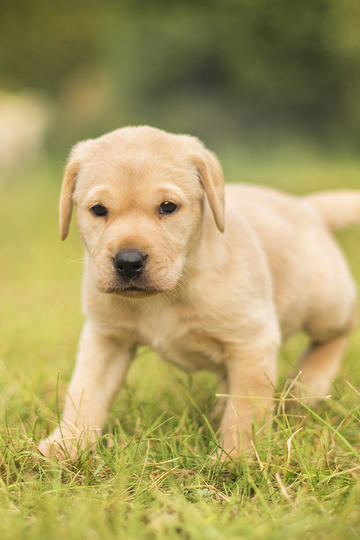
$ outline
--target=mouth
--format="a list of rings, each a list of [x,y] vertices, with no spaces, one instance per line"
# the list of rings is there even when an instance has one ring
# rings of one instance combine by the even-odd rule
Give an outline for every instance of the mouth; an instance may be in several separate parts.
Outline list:
[[[155,290],[143,289],[135,287],[129,287],[129,288],[113,291],[118,295],[123,297],[132,298],[143,298],[159,294],[160,291]]]
[[[145,288],[132,285],[131,286],[125,287],[116,286],[114,287],[108,288],[105,292],[114,294],[125,297],[136,298],[140,298],[154,295],[161,293],[157,289]]]
[[[147,289],[142,288],[135,286],[130,286],[123,289],[124,292],[132,291],[132,292],[136,291],[143,292],[147,292]]]

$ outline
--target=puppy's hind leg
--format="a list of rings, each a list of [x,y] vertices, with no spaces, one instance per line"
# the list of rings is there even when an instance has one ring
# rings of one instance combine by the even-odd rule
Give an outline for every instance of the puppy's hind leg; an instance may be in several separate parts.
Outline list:
[[[319,400],[323,399],[329,394],[331,385],[335,378],[348,343],[350,333],[355,326],[357,318],[357,310],[355,310],[349,324],[343,329],[325,341],[313,341],[302,354],[300,357],[298,370],[299,374],[295,388],[295,392],[298,397],[304,399],[307,404],[312,405],[316,404]]]
[[[210,418],[212,421],[216,421],[224,411],[226,403],[226,398],[229,391],[229,386],[228,382],[227,375],[225,375],[219,379],[218,384],[216,395],[217,396],[217,400],[211,412]]]

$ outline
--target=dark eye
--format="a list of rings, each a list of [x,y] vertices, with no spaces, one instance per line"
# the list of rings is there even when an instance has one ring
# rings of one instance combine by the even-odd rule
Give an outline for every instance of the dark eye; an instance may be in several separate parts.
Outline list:
[[[95,216],[102,217],[106,216],[108,212],[106,208],[102,205],[101,204],[97,204],[90,208],[90,210]]]
[[[162,214],[169,214],[174,212],[178,207],[175,203],[169,201],[165,201],[159,205],[159,213]]]

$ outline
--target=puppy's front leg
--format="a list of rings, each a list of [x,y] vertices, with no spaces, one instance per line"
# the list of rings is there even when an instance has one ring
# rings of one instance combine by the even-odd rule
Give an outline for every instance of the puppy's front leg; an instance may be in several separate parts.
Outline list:
[[[252,437],[252,424],[254,423],[258,426],[262,424],[273,408],[273,394],[275,386],[277,351],[277,346],[270,344],[267,348],[254,350],[243,348],[233,353],[227,363],[228,381],[228,391],[229,395],[220,428],[221,444],[224,451],[221,457],[225,460],[228,456],[235,457],[243,450],[250,446]]]
[[[110,406],[124,380],[135,349],[134,345],[129,343],[123,344],[110,337],[99,333],[87,322],[82,333],[76,365],[66,398],[63,416],[59,427],[47,438],[42,441],[39,446],[40,452],[45,455],[50,455],[54,450],[56,454],[75,456],[79,447],[84,447],[87,442],[95,442],[105,424]]]

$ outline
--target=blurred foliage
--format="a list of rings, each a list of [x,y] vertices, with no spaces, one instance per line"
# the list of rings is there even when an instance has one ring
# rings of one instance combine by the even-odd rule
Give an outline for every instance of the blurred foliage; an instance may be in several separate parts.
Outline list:
[[[27,89],[36,90],[54,99],[56,120],[51,139],[53,144],[63,146],[80,137],[94,135],[125,124],[148,123],[171,130],[195,133],[212,144],[238,137],[244,140],[269,139],[283,134],[296,133],[322,141],[344,140],[356,144],[360,142],[360,3],[356,0],[237,0],[199,1],[179,0],[168,1],[120,0],[63,0],[60,4],[42,0],[15,0],[8,2],[1,1],[0,62],[1,86],[12,91]]]

